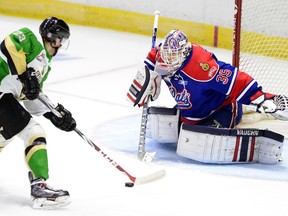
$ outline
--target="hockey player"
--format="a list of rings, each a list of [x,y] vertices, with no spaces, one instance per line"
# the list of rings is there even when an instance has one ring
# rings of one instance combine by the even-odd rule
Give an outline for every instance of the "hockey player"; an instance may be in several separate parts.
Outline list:
[[[12,141],[15,136],[19,137],[24,142],[25,148],[25,157],[29,170],[29,179],[31,183],[31,195],[34,208],[52,208],[66,205],[70,203],[68,190],[57,190],[53,189],[47,185],[46,181],[49,177],[48,172],[48,164],[45,133],[42,127],[33,119],[31,115],[43,115],[53,123],[58,128],[65,131],[71,131],[75,129],[76,123],[70,112],[59,103],[56,108],[62,117],[56,116],[36,98],[40,95],[49,100],[42,92],[43,83],[47,78],[50,71],[50,63],[52,59],[57,53],[60,48],[68,47],[69,43],[70,30],[66,22],[55,17],[49,17],[41,23],[39,30],[42,40],[38,41],[36,36],[29,28],[22,28],[13,32],[4,39],[1,44],[0,57],[0,129],[0,153],[4,147]],[[23,102],[25,108],[19,103]]]
[[[171,30],[165,37],[163,41],[149,52],[144,62],[144,66],[138,71],[134,80],[127,94],[128,101],[132,102],[133,105],[143,106],[150,96],[152,101],[157,99],[160,92],[161,79],[166,83],[172,96],[177,104],[175,108],[171,110],[165,109],[150,108],[147,126],[147,135],[159,142],[178,142],[179,147],[178,134],[180,129],[180,135],[184,128],[179,128],[181,124],[208,126],[219,128],[233,128],[240,123],[242,116],[242,104],[253,105],[256,112],[274,113],[276,110],[276,106],[272,99],[275,95],[263,92],[261,87],[253,77],[233,66],[225,62],[218,60],[216,56],[199,45],[189,42],[185,34],[179,30]],[[171,125],[175,125],[172,130],[168,130]],[[169,124],[162,126],[166,120]],[[170,115],[169,120],[166,117]]]

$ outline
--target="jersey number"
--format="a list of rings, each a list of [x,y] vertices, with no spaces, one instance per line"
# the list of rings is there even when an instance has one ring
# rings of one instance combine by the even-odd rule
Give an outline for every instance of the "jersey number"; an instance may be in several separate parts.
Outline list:
[[[232,73],[231,70],[227,69],[221,69],[220,68],[219,73],[216,77],[216,81],[218,82],[222,82],[223,84],[227,84],[229,80],[228,76],[229,77],[230,77]]]

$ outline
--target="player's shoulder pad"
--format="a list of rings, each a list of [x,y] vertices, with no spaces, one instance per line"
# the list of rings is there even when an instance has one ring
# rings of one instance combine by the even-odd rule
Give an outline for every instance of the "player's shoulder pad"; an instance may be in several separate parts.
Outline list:
[[[212,53],[207,51],[202,47],[198,45],[192,44],[192,55],[189,61],[182,70],[184,72],[193,79],[199,81],[206,82],[204,81],[209,81],[214,78],[217,73],[219,69],[219,64],[218,66],[217,60],[212,57]]]

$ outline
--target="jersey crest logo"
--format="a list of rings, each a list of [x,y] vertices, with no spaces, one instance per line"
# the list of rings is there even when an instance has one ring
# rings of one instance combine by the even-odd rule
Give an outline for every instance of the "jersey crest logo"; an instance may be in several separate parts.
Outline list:
[[[14,31],[16,32],[12,33],[18,37],[20,42],[24,41],[26,38],[25,34],[21,31]]]
[[[190,94],[187,90],[185,86],[189,83],[188,82],[184,80],[184,78],[180,75],[175,74],[174,77],[174,81],[178,80],[178,84],[182,85],[181,91],[177,90],[172,84],[169,79],[166,79],[166,81],[170,83],[169,88],[170,93],[177,103],[178,108],[181,109],[190,109],[192,106],[192,104],[190,100]]]
[[[177,92],[175,88],[173,87],[171,88],[169,88],[169,90],[171,94],[174,98],[177,103],[178,108],[181,109],[188,109],[192,107],[192,105],[190,99],[190,93],[184,88],[182,92]]]
[[[203,71],[208,71],[210,67],[208,63],[200,63],[200,67],[201,67]]]

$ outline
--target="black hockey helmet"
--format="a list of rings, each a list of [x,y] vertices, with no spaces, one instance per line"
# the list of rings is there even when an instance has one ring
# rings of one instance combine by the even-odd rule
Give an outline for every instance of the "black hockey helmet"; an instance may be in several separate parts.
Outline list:
[[[66,22],[61,19],[59,19],[55,17],[48,17],[50,18],[46,18],[41,24],[39,28],[39,32],[42,37],[49,42],[52,42],[55,41],[58,37],[61,41],[63,38],[68,39],[69,39],[70,34],[70,30],[69,27]]]

